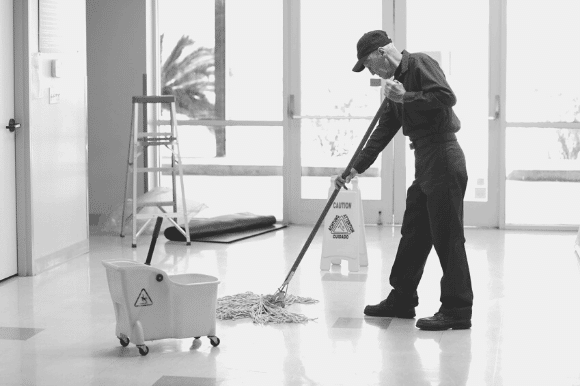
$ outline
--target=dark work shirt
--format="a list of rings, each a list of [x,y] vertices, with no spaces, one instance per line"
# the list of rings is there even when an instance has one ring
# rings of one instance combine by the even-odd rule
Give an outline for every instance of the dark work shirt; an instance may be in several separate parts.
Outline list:
[[[452,108],[456,103],[456,98],[444,75],[443,71],[435,60],[426,54],[420,53],[410,53],[403,49],[402,59],[395,73],[394,79],[403,84],[406,91],[403,98],[403,104],[390,101],[381,116],[378,124],[352,167],[361,174],[372,165],[380,153],[389,143],[402,126],[404,135],[409,137],[413,141],[433,134],[444,133],[456,133],[460,128],[460,122]]]

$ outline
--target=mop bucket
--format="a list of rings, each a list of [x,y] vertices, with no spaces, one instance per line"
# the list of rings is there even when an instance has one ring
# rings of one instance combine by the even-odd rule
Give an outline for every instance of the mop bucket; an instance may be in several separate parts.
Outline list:
[[[147,355],[149,350],[144,341],[173,338],[180,339],[185,338],[207,336],[214,347],[218,346],[221,340],[215,335],[216,329],[217,288],[219,281],[216,277],[194,273],[170,275],[161,270],[142,263],[126,260],[106,260],[102,262],[106,269],[107,279],[116,317],[116,334],[122,346],[126,347],[130,341],[137,346],[141,355]]]

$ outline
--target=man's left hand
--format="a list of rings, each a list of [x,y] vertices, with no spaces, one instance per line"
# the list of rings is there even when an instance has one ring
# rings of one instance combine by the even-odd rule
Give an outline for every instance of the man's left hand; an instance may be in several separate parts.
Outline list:
[[[403,103],[403,97],[406,91],[402,83],[395,80],[386,79],[385,82],[384,96],[389,99],[397,103]]]

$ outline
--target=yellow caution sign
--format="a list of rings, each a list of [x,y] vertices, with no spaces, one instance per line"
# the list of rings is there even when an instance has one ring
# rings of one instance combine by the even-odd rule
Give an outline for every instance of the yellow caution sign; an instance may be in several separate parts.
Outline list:
[[[348,268],[350,272],[358,272],[361,266],[368,266],[368,261],[364,223],[364,219],[361,195],[358,186],[358,177],[351,179],[352,189],[348,190],[341,190],[336,197],[326,216],[323,231],[323,239],[321,263],[321,270],[329,270],[331,264],[340,264],[342,260],[348,261]],[[331,185],[329,191],[329,197],[333,193],[335,188],[334,181],[336,176],[331,177]]]
[[[134,305],[136,307],[140,307],[153,305],[153,303],[150,297],[145,289],[143,288],[140,293]]]

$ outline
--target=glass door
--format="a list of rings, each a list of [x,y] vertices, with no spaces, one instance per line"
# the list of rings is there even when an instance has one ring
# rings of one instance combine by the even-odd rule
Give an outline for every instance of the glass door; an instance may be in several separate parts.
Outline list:
[[[545,2],[524,0],[507,0],[506,5],[506,54],[505,77],[506,81],[505,178],[505,227],[555,227],[577,229],[580,218],[580,135],[580,52],[578,48],[580,1],[552,0],[547,7]]]
[[[499,139],[501,115],[500,110],[499,64],[500,50],[500,19],[501,13],[500,0],[437,0],[433,1],[415,0],[397,0],[395,12],[396,39],[395,44],[399,50],[405,49],[410,52],[424,52],[434,58],[440,65],[457,98],[454,110],[461,122],[458,139],[465,153],[469,178],[465,200],[465,225],[494,227],[499,225],[499,160],[497,146]],[[414,179],[414,156],[405,137],[404,154],[395,157],[396,166],[395,185],[395,221],[401,224],[404,210],[406,190]]]
[[[356,44],[363,33],[375,29],[392,30],[392,1],[370,0],[298,0],[286,2],[287,67],[285,71],[288,133],[287,162],[289,169],[286,193],[289,197],[288,216],[291,223],[315,223],[328,199],[331,176],[343,173],[381,104],[382,98],[380,77],[373,78],[368,71],[357,73],[351,72],[356,60]],[[366,224],[392,223],[392,167],[393,145],[389,145],[376,162],[359,179]]]

